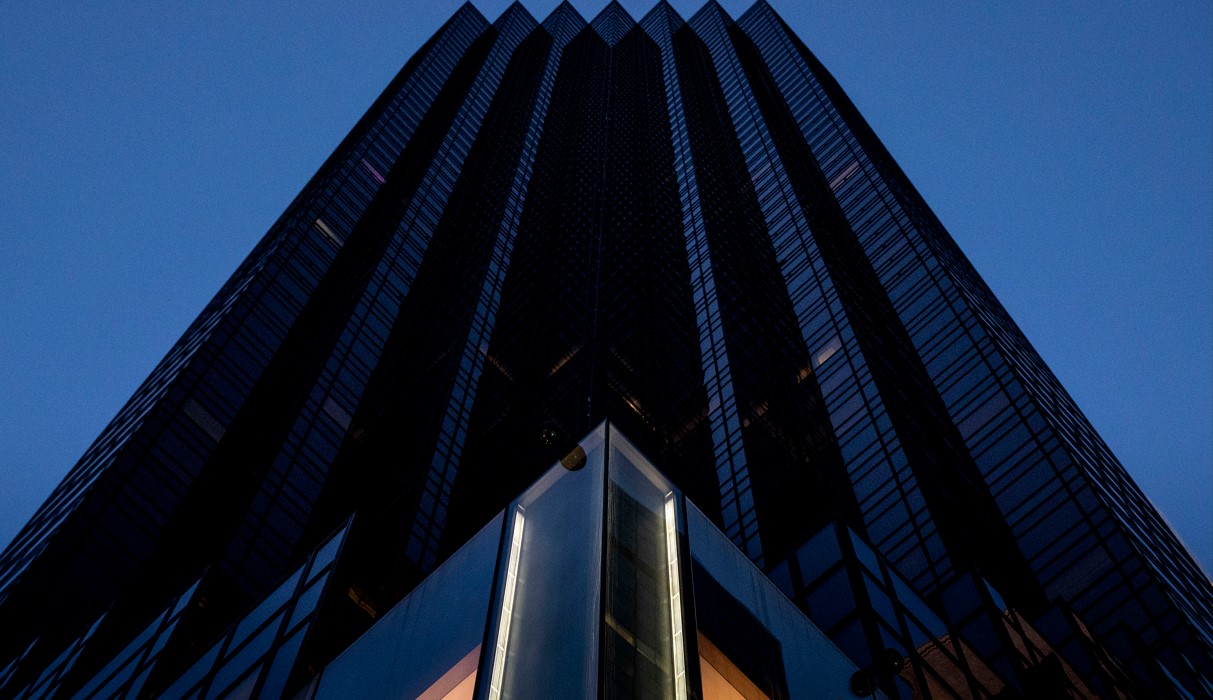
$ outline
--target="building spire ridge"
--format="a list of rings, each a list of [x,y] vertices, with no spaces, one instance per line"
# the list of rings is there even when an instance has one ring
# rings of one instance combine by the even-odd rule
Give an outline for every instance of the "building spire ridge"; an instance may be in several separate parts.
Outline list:
[[[710,0],[686,23],[669,0],[657,0],[638,24],[620,0],[601,0],[591,23],[564,0],[538,26],[522,0],[513,2],[491,23],[468,1],[417,50],[0,558],[0,697],[585,698],[606,695],[709,697],[714,678],[751,697],[850,697],[900,689],[951,697],[1205,697],[1213,674],[1213,591],[1206,576],[1115,458],[841,88],[765,0],[735,19]]]
[[[685,23],[684,19],[668,0],[658,0],[639,22],[650,33],[657,31],[654,23],[664,23],[665,27],[660,31],[673,31]]]
[[[572,4],[569,0],[564,0],[550,12],[542,22],[543,27],[550,33],[564,42],[571,40],[573,36],[587,25],[586,19]]]
[[[687,22],[698,29],[706,23],[714,23],[718,22],[727,26],[733,23],[733,19],[721,4],[716,0],[707,0],[701,8],[693,14]]]
[[[521,0],[514,0],[511,4],[506,7],[494,22],[494,26],[501,28],[508,22],[514,22],[521,21],[529,25],[537,25],[538,22],[526,7]]]
[[[595,18],[591,21],[591,25],[609,45],[613,46],[629,31],[636,26],[636,22],[629,12],[616,0],[611,0]]]

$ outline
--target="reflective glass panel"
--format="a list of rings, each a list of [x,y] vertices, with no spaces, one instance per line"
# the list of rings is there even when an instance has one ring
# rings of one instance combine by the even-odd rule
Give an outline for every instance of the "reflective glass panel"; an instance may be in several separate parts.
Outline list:
[[[742,607],[777,645],[786,689],[790,698],[850,697],[850,678],[856,669],[853,663],[776,588],[774,584],[695,507],[687,504],[687,525],[692,557],[697,565],[710,577],[710,584],[702,587],[708,589],[717,587]],[[699,606],[700,579],[697,573],[695,583],[697,616],[701,629],[713,611]],[[733,658],[740,666],[742,659]]]
[[[605,424],[580,442],[586,458],[565,460],[573,469],[557,464],[524,493],[511,511],[511,524],[502,553],[505,562],[502,570],[517,576],[498,583],[502,601],[489,640],[496,640],[485,661],[491,668],[486,698],[520,700],[545,697],[582,698],[597,696],[601,554],[605,468]]]
[[[327,666],[320,679],[315,698],[351,698],[366,697],[419,698],[480,644],[485,630],[503,519],[500,514],[386,614],[346,651]]]

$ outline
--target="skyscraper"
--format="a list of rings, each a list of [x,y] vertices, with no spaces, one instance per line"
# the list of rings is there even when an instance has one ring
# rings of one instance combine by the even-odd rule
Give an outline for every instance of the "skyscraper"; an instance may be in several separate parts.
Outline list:
[[[178,668],[301,564],[353,515],[350,597],[358,609],[384,610],[420,582],[605,419],[630,439],[752,560],[813,614],[810,576],[797,557],[824,532],[851,530],[950,625],[961,626],[977,608],[962,601],[967,581],[985,581],[1061,648],[1078,642],[1057,619],[1078,619],[1142,684],[1177,682],[1198,694],[1213,674],[1213,601],[1207,580],[1085,420],[823,67],[764,2],[734,20],[710,4],[686,22],[661,4],[637,23],[614,3],[588,24],[567,4],[539,23],[518,5],[491,23],[466,5],[417,53],[0,559],[0,659],[12,658],[5,693],[35,682],[64,649],[75,649],[63,682],[82,684],[158,613],[205,581],[207,608],[172,645]],[[310,658],[329,660],[359,627],[351,618],[308,640]],[[173,659],[153,671],[168,688]]]

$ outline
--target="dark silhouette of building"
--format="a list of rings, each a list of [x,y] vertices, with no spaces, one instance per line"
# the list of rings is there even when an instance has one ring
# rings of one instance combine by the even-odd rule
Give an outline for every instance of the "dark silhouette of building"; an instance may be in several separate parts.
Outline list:
[[[677,505],[683,535],[688,517],[709,520],[889,695],[1088,696],[1213,695],[1213,594],[1209,580],[1108,449],[827,71],[763,0],[735,20],[712,1],[687,21],[661,2],[638,23],[614,2],[588,24],[567,2],[541,22],[516,3],[492,23],[466,4],[416,53],[0,558],[0,695],[151,693],[207,687],[295,693],[410,592],[492,522],[507,534],[518,497],[559,459],[571,463],[600,423],[627,437],[698,510]],[[719,655],[769,698],[796,696],[770,648],[783,638],[739,612],[713,624],[700,607],[699,656]],[[747,609],[694,553],[681,565],[701,607]],[[633,580],[654,565],[611,538],[602,581]],[[611,697],[642,665],[604,641],[603,691]],[[273,619],[259,652],[233,661],[245,621]],[[648,523],[617,499],[607,516]],[[883,673],[884,648],[910,663]],[[627,615],[609,595],[603,608],[616,623]],[[643,649],[635,626],[620,645]]]

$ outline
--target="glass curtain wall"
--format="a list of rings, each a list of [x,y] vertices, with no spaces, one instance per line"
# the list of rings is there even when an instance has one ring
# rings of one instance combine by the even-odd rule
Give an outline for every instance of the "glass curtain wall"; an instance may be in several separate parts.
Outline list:
[[[846,696],[855,666],[620,433],[604,422],[315,678],[298,698],[396,697],[423,700],[533,700],[537,698],[641,698],[657,700],[750,700]]]

